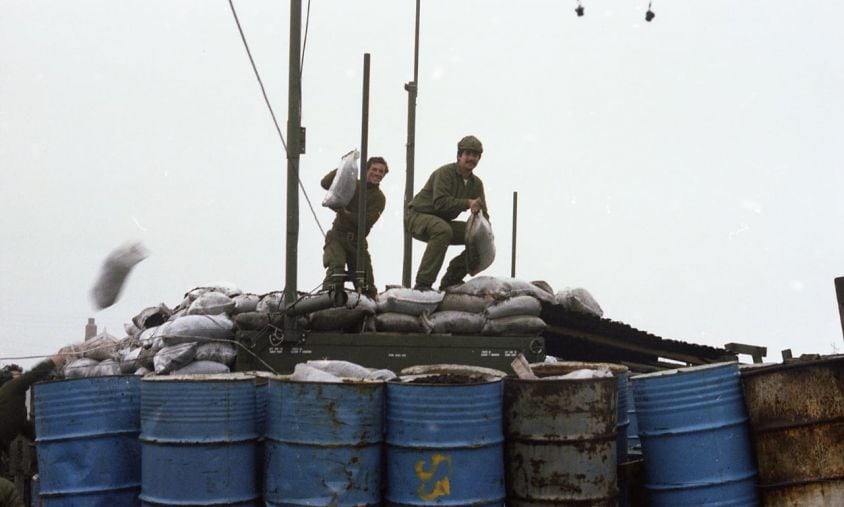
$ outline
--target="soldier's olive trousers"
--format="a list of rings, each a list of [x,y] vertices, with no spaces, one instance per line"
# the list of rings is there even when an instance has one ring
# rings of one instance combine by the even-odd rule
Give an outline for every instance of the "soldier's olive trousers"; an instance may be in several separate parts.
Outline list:
[[[450,245],[463,245],[465,239],[466,221],[446,221],[434,215],[418,213],[409,208],[407,218],[407,226],[413,238],[428,243],[417,271],[415,282],[423,285],[432,286],[442,268],[447,250]],[[461,253],[452,259],[449,264],[446,272],[441,281],[441,287],[455,284],[461,281],[467,273],[466,254],[465,248]]]
[[[356,256],[357,243],[354,234],[339,232],[331,229],[326,234],[323,256],[323,265],[326,269],[326,276],[323,283],[323,288],[327,290],[331,287],[333,274],[348,273],[355,284],[355,288],[370,297],[374,297],[377,292],[375,287],[374,276],[372,271],[371,260],[366,239],[364,239],[363,260],[363,268],[365,272],[365,287],[358,287],[354,279],[357,267]]]

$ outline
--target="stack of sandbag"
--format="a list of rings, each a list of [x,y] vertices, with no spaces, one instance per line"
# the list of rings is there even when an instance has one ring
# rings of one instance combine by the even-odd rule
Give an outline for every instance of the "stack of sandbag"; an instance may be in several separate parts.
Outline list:
[[[376,331],[404,333],[425,333],[426,329],[421,316],[434,312],[443,300],[444,294],[437,291],[422,291],[405,288],[390,288],[377,296],[377,313],[374,318]]]
[[[61,375],[67,378],[77,378],[98,376],[115,375],[121,374],[120,361],[120,350],[128,346],[130,340],[126,338],[120,340],[104,332],[84,342],[68,346],[63,349],[64,353],[69,354],[61,371]]]
[[[553,294],[533,283],[506,277],[479,276],[459,285],[448,288],[444,299],[437,312],[430,315],[424,320],[430,333],[479,334],[499,336],[532,336],[541,333],[547,325],[540,317],[542,302],[554,304]]]
[[[347,299],[346,304],[342,306],[329,308],[313,312],[307,315],[306,326],[312,331],[337,331],[353,333],[358,333],[365,329],[370,318],[375,315],[377,306],[374,300],[357,292],[346,290]]]

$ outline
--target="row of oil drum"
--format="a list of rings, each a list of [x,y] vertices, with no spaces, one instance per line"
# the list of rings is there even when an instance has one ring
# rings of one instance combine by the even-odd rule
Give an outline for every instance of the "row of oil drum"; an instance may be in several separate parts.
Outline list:
[[[842,358],[814,363],[743,369],[731,363],[634,376],[629,380],[636,412],[627,403],[627,374],[615,367],[616,377],[569,380],[494,379],[464,383],[451,378],[443,381],[319,383],[241,374],[195,377],[100,377],[37,384],[35,394],[41,505],[285,505],[616,505],[624,502],[624,484],[617,484],[617,464],[626,461],[628,418],[620,414],[635,413],[647,477],[650,505],[805,505],[843,505]]]

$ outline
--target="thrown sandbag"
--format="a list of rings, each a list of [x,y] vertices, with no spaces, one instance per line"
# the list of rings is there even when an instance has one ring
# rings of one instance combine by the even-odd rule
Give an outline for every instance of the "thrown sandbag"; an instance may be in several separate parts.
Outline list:
[[[193,301],[187,311],[187,315],[217,315],[230,313],[234,309],[235,303],[229,296],[219,292],[207,291]]]
[[[100,274],[91,290],[91,296],[96,308],[101,309],[109,307],[115,303],[121,292],[126,279],[135,265],[143,260],[148,256],[148,252],[140,242],[125,244],[112,251],[106,258],[101,268]]]
[[[289,378],[290,380],[299,381],[338,383],[343,380],[329,373],[303,363],[300,363],[295,366],[294,371]]]
[[[255,294],[242,294],[232,298],[234,303],[234,307],[232,311],[233,314],[239,314],[256,311],[261,298]]]
[[[446,289],[447,293],[460,294],[468,294],[489,297],[497,299],[504,299],[520,295],[530,295],[535,297],[541,301],[554,304],[554,296],[548,293],[542,289],[528,282],[512,278],[506,277],[478,276],[464,283],[450,287]]]
[[[447,311],[443,312],[436,312],[432,314],[423,314],[420,318],[427,332],[433,334],[457,334],[470,335],[480,333],[484,326],[485,317],[481,314],[453,311]]]
[[[79,358],[65,364],[63,371],[63,376],[67,379],[88,377],[93,376],[92,373],[94,369],[99,363],[99,361],[88,358]]]
[[[233,322],[224,315],[188,315],[169,321],[158,328],[154,336],[161,337],[165,345],[174,345],[187,342],[197,342],[227,340],[234,340]]]
[[[541,333],[547,326],[541,318],[533,316],[514,316],[487,320],[484,325],[481,334],[493,336],[535,336]]]
[[[339,210],[346,207],[350,202],[356,190],[358,181],[358,161],[360,154],[357,150],[353,150],[343,156],[338,167],[334,178],[321,205],[334,210]]]
[[[237,353],[234,345],[227,342],[208,342],[204,343],[200,343],[197,347],[194,361],[207,361],[220,363],[231,366],[235,361]]]
[[[401,313],[418,316],[425,312],[434,312],[443,299],[444,294],[438,291],[422,291],[405,288],[394,288],[385,291],[378,295],[378,299],[377,308],[379,312],[384,313],[390,312]]]
[[[388,313],[378,313],[374,318],[376,331],[384,332],[405,333],[422,333],[426,332],[425,328],[418,316],[401,313],[390,312]]]
[[[159,326],[167,321],[171,318],[173,311],[163,303],[146,308],[132,318],[132,321],[138,329],[143,330]]]
[[[495,258],[495,248],[494,237],[490,222],[486,219],[482,213],[471,214],[467,222],[464,238],[466,247],[466,266],[469,275],[474,276],[489,267],[493,262]]]
[[[172,375],[212,374],[229,373],[230,369],[228,365],[217,362],[205,360],[196,360],[172,372]]]
[[[499,301],[485,309],[485,314],[488,319],[494,319],[517,316],[539,316],[541,312],[541,304],[534,296],[522,295]]]
[[[195,357],[197,346],[196,342],[190,343],[182,343],[175,345],[164,347],[155,354],[154,359],[154,370],[156,374],[166,374],[190,363]]]
[[[586,289],[582,288],[567,288],[555,294],[555,302],[560,305],[566,310],[593,315],[603,317],[603,311],[598,303]]]
[[[446,293],[442,301],[437,308],[437,311],[460,311],[472,313],[482,313],[491,304],[496,300],[494,298],[467,294],[460,294]]]
[[[349,378],[366,378],[370,371],[369,369],[351,362],[339,360],[311,360],[306,362],[307,365],[324,371],[338,377]]]

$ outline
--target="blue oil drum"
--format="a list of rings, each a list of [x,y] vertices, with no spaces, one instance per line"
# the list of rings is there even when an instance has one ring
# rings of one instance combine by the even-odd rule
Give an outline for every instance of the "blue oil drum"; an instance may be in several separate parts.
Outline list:
[[[629,373],[625,371],[614,374],[617,380],[617,441],[616,443],[617,463],[622,464],[628,462],[628,433],[630,422],[628,405],[629,393],[628,394]]]
[[[700,505],[722,506],[757,505],[758,501],[755,485],[757,473],[749,434],[748,419],[742,395],[738,363],[732,362],[671,370],[631,377],[633,387],[647,480],[645,487],[652,506]]]
[[[141,455],[139,442],[140,378],[133,376],[104,376],[39,383],[34,386],[34,398],[40,497],[42,506],[139,506],[138,496],[141,484]]]
[[[141,415],[142,485],[140,497],[144,505],[258,506],[259,502],[256,465],[257,461],[256,401],[254,378],[246,374],[230,374],[147,377],[141,383]]]
[[[641,445],[639,437],[638,419],[636,414],[635,399],[631,383],[628,378],[628,387],[626,392],[627,404],[628,425],[627,430],[627,438],[628,454],[633,453],[641,456]]]
[[[360,506],[381,504],[383,436],[384,382],[366,381],[335,383],[294,381],[284,377],[270,378],[267,394],[267,425],[265,442],[264,499],[269,506]]]
[[[503,506],[505,498],[503,454],[502,397],[502,380],[496,379],[468,384],[387,382],[387,441],[386,461],[387,478],[386,501],[391,505],[442,505]]]

